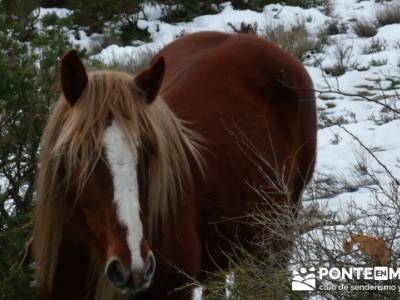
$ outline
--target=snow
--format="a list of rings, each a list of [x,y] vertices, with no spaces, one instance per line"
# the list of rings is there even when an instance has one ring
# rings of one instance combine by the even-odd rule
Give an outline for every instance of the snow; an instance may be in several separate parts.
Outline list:
[[[113,63],[111,62],[116,61],[140,60],[141,54],[150,51],[155,53],[161,49],[164,44],[149,43],[142,45],[136,47],[130,46],[121,47],[116,45],[111,45],[102,50],[99,54],[91,57],[101,61],[107,64]]]
[[[334,14],[344,21],[349,21],[355,19],[368,19],[366,20],[374,19],[377,9],[379,9],[383,6],[380,4],[374,2],[376,1],[363,1],[359,2],[354,0],[333,0],[334,10]]]
[[[140,16],[140,18],[150,20],[157,20],[161,18],[163,14],[162,11],[162,6],[158,5],[145,5],[142,13]]]
[[[187,23],[169,24],[159,20],[153,17],[161,15],[161,7],[149,7],[144,11],[153,11],[152,17],[147,20],[142,19],[138,23],[138,28],[145,29],[149,32],[153,42],[138,46],[131,46],[119,47],[115,45],[110,46],[102,50],[99,54],[94,56],[97,59],[107,62],[114,60],[124,60],[127,54],[132,57],[138,56],[143,51],[151,51],[155,52],[181,35],[201,31],[215,31],[232,32],[233,28],[227,24],[231,24],[235,27],[239,27],[242,22],[258,25],[258,30],[261,34],[266,28],[274,28],[282,24],[286,29],[301,22],[305,22],[307,28],[313,34],[330,19],[315,8],[308,9],[304,9],[297,7],[278,5],[270,5],[266,6],[263,12],[256,12],[248,10],[234,10],[230,3],[226,3],[224,8],[219,14],[199,16]],[[76,44],[82,46],[81,42]],[[86,47],[90,49],[90,46]]]
[[[89,38],[84,30],[78,30],[77,33],[79,37],[77,40],[77,36],[71,34],[68,36],[69,42],[73,43],[76,47],[84,49],[91,49],[91,48],[95,42],[98,35],[94,34],[91,38]]]
[[[390,24],[392,25],[387,25],[380,28],[379,27],[378,33],[377,33],[375,38],[382,39],[386,40],[390,45],[393,48],[400,48],[400,24]]]
[[[35,15],[39,14],[39,18],[42,18],[47,15],[54,14],[59,18],[65,18],[72,14],[73,13],[71,10],[63,8],[40,8],[33,11],[32,14]]]

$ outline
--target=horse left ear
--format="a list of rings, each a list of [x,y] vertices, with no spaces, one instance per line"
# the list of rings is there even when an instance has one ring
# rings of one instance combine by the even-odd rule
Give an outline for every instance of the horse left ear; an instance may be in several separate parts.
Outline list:
[[[88,82],[88,77],[84,66],[75,50],[71,50],[62,58],[61,65],[61,86],[63,93],[65,97],[72,106],[77,102],[84,90]]]
[[[165,71],[165,61],[163,57],[159,57],[150,67],[143,71],[138,74],[135,78],[135,83],[138,88],[144,93],[146,103],[151,104],[155,100],[161,86],[161,85]]]

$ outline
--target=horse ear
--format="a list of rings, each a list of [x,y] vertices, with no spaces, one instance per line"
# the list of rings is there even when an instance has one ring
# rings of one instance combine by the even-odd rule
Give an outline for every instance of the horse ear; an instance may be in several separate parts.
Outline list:
[[[68,100],[71,105],[74,105],[80,97],[83,91],[86,86],[88,81],[88,77],[85,68],[83,64],[79,58],[77,53],[75,50],[71,50],[62,58],[61,67],[61,85],[64,96]]]
[[[138,88],[144,93],[145,99],[147,104],[151,104],[155,99],[160,89],[163,78],[165,71],[165,61],[163,57],[159,57],[150,67],[143,71],[138,74],[135,78],[135,83]]]

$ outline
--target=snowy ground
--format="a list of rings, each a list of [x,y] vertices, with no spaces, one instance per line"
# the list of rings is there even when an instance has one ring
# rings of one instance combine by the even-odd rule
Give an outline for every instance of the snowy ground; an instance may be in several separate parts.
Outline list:
[[[231,32],[232,30],[228,23],[238,26],[241,22],[253,24],[257,22],[259,30],[283,25],[288,28],[304,20],[309,32],[316,36],[323,27],[335,20],[346,27],[345,33],[329,36],[330,44],[325,46],[324,54],[312,54],[304,63],[313,80],[316,89],[321,91],[334,90],[356,95],[366,95],[393,108],[399,105],[399,97],[395,97],[400,88],[400,24],[387,25],[379,28],[376,36],[369,38],[359,38],[351,29],[355,19],[374,20],[376,12],[386,5],[392,5],[395,1],[383,4],[373,1],[333,0],[333,14],[327,16],[317,9],[307,9],[278,5],[267,5],[262,12],[245,11],[234,10],[228,2],[223,11],[215,15],[200,16],[187,23],[169,24],[158,20],[161,14],[160,7],[147,7],[145,11],[147,18],[140,21],[139,26],[148,30],[153,41],[147,44],[136,42],[136,46],[121,47],[111,44],[94,57],[107,62],[115,59],[119,60],[140,58],[141,52],[149,50],[156,51],[184,33],[208,30]],[[350,181],[359,180],[366,175],[354,167],[361,159],[383,184],[389,184],[389,178],[383,167],[344,130],[345,129],[357,136],[372,152],[395,176],[400,178],[399,160],[400,156],[400,123],[399,114],[391,112],[379,105],[357,96],[347,96],[331,92],[318,94],[319,125],[318,138],[318,155],[315,179],[328,178],[339,178]],[[324,204],[326,209],[344,214],[351,203],[366,207],[376,199],[369,188],[359,186],[352,189],[343,189],[332,195],[316,201]],[[335,64],[338,49],[347,49],[350,58],[348,63],[349,69],[346,73],[338,77],[331,77],[321,70]],[[75,44],[90,50],[96,42],[98,36],[89,37],[82,31],[80,40],[76,40],[70,35]],[[378,39],[385,45],[382,50],[371,54],[364,54],[371,43]],[[59,10],[60,14],[69,14],[64,10]],[[42,14],[49,12],[43,9]]]

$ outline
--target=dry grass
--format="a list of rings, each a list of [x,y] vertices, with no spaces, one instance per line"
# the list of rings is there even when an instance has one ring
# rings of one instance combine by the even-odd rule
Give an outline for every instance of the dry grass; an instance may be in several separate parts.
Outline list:
[[[337,288],[343,283],[350,286],[387,285],[400,286],[400,281],[395,279],[383,282],[360,279],[335,280],[326,277],[321,281],[317,279],[317,285],[325,284],[337,289],[321,290],[317,289],[310,292],[295,292],[291,290],[292,271],[298,271],[300,267],[335,267],[340,268],[369,267],[380,265],[396,268],[400,257],[400,239],[398,235],[400,228],[400,182],[369,148],[364,145],[360,139],[343,127],[343,134],[348,134],[354,139],[354,143],[361,147],[362,153],[354,167],[354,178],[335,178],[331,175],[323,177],[319,173],[308,188],[305,200],[305,207],[298,213],[294,212],[292,207],[283,205],[272,212],[278,218],[271,218],[270,200],[276,192],[287,195],[287,188],[282,181],[275,181],[279,174],[273,178],[275,190],[273,195],[257,187],[255,189],[266,205],[259,205],[257,211],[250,215],[250,222],[258,229],[259,235],[255,242],[259,249],[258,253],[250,253],[234,243],[235,251],[230,257],[230,269],[217,271],[205,287],[205,299],[215,300],[224,299],[234,300],[245,299],[308,299],[312,297],[320,299],[398,299],[398,290],[341,290]],[[370,191],[368,199],[361,205],[349,203],[339,211],[332,211],[322,197],[328,200],[337,194],[337,190],[341,190],[340,186],[361,187]],[[293,245],[292,251],[276,252],[276,243],[280,244]],[[373,171],[369,164],[373,160],[384,169],[378,174]],[[271,182],[271,178],[266,177],[266,186]]]
[[[377,32],[376,24],[373,22],[366,20],[358,19],[360,20],[356,20],[352,27],[354,32],[360,37],[366,37],[366,38],[375,36]]]
[[[344,23],[342,23],[337,20],[335,20],[328,22],[326,25],[326,27],[320,34],[324,33],[326,35],[333,35],[342,34],[346,33],[347,29],[347,25]]]
[[[372,178],[364,182],[364,189],[373,181],[379,187],[370,194],[374,199],[369,206],[351,205],[343,209],[344,217],[332,211],[320,200],[319,185],[313,183],[308,190],[307,206],[297,216],[289,206],[280,208],[278,218],[272,218],[261,205],[258,211],[251,215],[251,220],[259,230],[259,238],[256,242],[260,250],[255,255],[236,245],[236,251],[230,257],[230,271],[219,270],[205,287],[205,299],[215,300],[220,299],[261,299],[307,299],[313,296],[319,299],[394,299],[398,297],[397,291],[386,290],[360,291],[341,290],[337,288],[343,281],[324,278],[323,282],[318,280],[317,284],[326,284],[337,287],[331,290],[306,292],[296,292],[291,290],[292,270],[297,270],[301,267],[345,267],[369,267],[379,265],[396,267],[400,248],[398,233],[400,229],[400,216],[396,213],[399,209],[399,183],[392,180],[389,187],[378,179],[367,165],[363,176]],[[290,260],[287,252],[276,252],[273,243],[293,244]],[[370,281],[356,278],[343,282],[351,286],[371,284]],[[393,280],[384,284],[399,285],[399,281]],[[280,236],[278,240],[271,240],[271,231],[274,237]],[[388,196],[383,202],[382,192]],[[356,182],[349,182],[349,185],[356,185]],[[270,203],[266,197],[265,204]],[[372,284],[381,284],[374,281]]]
[[[266,39],[277,44],[284,50],[288,52],[300,60],[303,60],[308,53],[315,53],[323,51],[324,43],[328,32],[324,29],[316,38],[312,37],[306,28],[305,21],[303,21],[288,29],[281,25],[274,28],[265,28],[264,30],[260,29],[256,23],[252,24],[243,22],[236,26],[231,23],[227,23],[234,33],[239,33],[254,34]]]
[[[348,71],[357,68],[358,64],[354,59],[354,49],[353,45],[346,45],[339,43],[335,45],[334,49],[335,63],[331,67],[327,67],[323,70],[328,74],[337,77],[342,75]]]
[[[377,53],[383,51],[387,48],[387,41],[384,39],[374,38],[370,40],[369,44],[368,44],[363,47],[362,48],[362,54],[370,54]]]
[[[90,62],[92,69],[110,69],[123,71],[127,72],[132,75],[137,73],[145,68],[156,53],[158,51],[149,50],[147,51],[142,51],[137,55],[133,55],[133,54],[129,57],[124,57],[124,60],[117,57],[113,57],[110,61],[106,62],[106,63],[99,60],[93,59]]]
[[[236,26],[229,22],[226,24],[234,31],[232,32],[238,33],[253,34],[257,34],[258,28],[258,24],[256,23],[253,24],[241,22],[239,26]]]
[[[377,12],[376,17],[377,20],[379,25],[382,26],[393,24],[400,23],[400,4],[393,1],[393,3],[388,5],[384,8]]]
[[[229,260],[229,271],[222,270],[212,275],[210,280],[204,288],[206,295],[205,299],[215,300],[224,299],[261,299],[302,299],[301,294],[291,290],[290,276],[288,272],[288,266],[291,254],[291,250],[297,239],[303,226],[299,226],[302,221],[298,214],[298,210],[292,204],[289,190],[284,182],[281,174],[277,171],[270,175],[265,171],[273,168],[269,165],[264,167],[264,172],[260,167],[260,172],[264,178],[269,190],[257,187],[249,186],[264,200],[248,218],[249,225],[254,227],[254,231],[259,233],[253,243],[257,250],[249,252],[234,241],[232,242],[233,252],[227,256]],[[274,203],[278,194],[283,197],[279,207]]]
[[[261,36],[277,44],[282,48],[300,60],[304,59],[307,53],[315,53],[323,51],[323,39],[320,37],[311,37],[309,32],[307,30],[304,22],[299,22],[298,24],[288,29],[281,25],[274,28],[273,29],[267,28]]]
[[[330,16],[332,17],[334,13],[334,5],[332,0],[325,0],[325,2],[321,9],[322,13],[326,15],[326,16]]]

